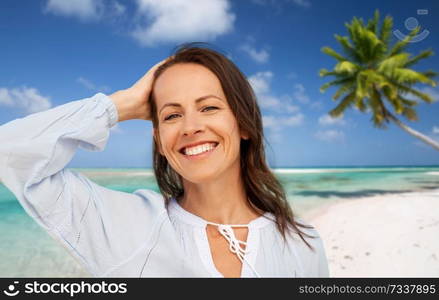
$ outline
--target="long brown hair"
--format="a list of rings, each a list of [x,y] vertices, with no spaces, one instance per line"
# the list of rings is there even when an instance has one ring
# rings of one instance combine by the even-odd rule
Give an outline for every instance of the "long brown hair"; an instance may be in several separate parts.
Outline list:
[[[287,201],[284,189],[266,164],[265,154],[263,142],[264,138],[261,114],[254,92],[246,78],[232,61],[226,58],[226,56],[205,46],[205,43],[189,43],[181,46],[176,49],[170,58],[155,71],[154,76],[153,88],[149,98],[153,127],[158,132],[158,122],[157,109],[154,94],[154,85],[156,80],[167,68],[179,63],[195,63],[205,66],[218,77],[229,105],[239,125],[239,128],[248,134],[248,139],[241,139],[240,148],[240,165],[242,172],[244,186],[249,204],[265,212],[270,212],[275,216],[277,227],[285,240],[285,233],[290,226],[313,251],[314,249],[305,239],[303,235],[314,238],[298,228],[314,228],[311,226],[303,224],[295,220],[293,212]],[[176,199],[184,194],[182,178],[170,165],[165,157],[160,154],[156,145],[157,141],[153,142],[153,164],[155,176],[160,190],[167,206],[172,197]]]

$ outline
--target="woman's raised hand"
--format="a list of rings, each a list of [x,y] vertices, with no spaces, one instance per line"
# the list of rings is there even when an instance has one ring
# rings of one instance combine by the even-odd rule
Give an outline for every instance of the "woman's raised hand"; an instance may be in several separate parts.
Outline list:
[[[149,69],[146,74],[130,87],[126,89],[117,91],[109,96],[114,103],[118,111],[118,122],[133,119],[151,120],[151,113],[148,101],[149,96],[151,92],[154,73],[157,68],[162,64],[166,62],[169,58],[161,61]]]

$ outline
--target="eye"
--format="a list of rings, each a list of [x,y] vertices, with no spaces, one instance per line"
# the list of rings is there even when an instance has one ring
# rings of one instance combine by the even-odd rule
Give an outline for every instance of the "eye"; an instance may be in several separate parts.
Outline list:
[[[165,120],[165,121],[173,119],[173,116],[179,115],[177,114],[172,114],[163,119]]]
[[[174,119],[174,116],[178,116],[178,114],[172,114],[164,118],[164,121],[170,120]],[[218,107],[212,106],[209,106],[205,107],[201,110],[203,111],[207,109],[210,111],[212,109],[218,109]]]
[[[212,106],[208,106],[202,109],[204,110],[210,108],[217,109],[219,108]]]

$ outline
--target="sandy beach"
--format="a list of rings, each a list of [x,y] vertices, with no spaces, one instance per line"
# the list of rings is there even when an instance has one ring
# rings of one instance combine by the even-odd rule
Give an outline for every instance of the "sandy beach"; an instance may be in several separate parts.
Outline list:
[[[324,241],[330,271],[330,277],[439,277],[439,190],[435,190],[373,196],[364,198],[349,199],[315,209],[302,217],[316,228]]]

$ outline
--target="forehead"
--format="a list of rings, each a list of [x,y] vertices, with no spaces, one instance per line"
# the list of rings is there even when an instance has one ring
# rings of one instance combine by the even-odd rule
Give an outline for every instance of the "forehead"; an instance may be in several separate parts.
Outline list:
[[[154,85],[154,92],[155,98],[159,107],[166,102],[171,101],[181,101],[194,99],[208,94],[212,94],[220,97],[224,99],[224,94],[219,80],[215,74],[207,68],[201,65],[192,63],[179,63],[168,68],[159,76]]]

